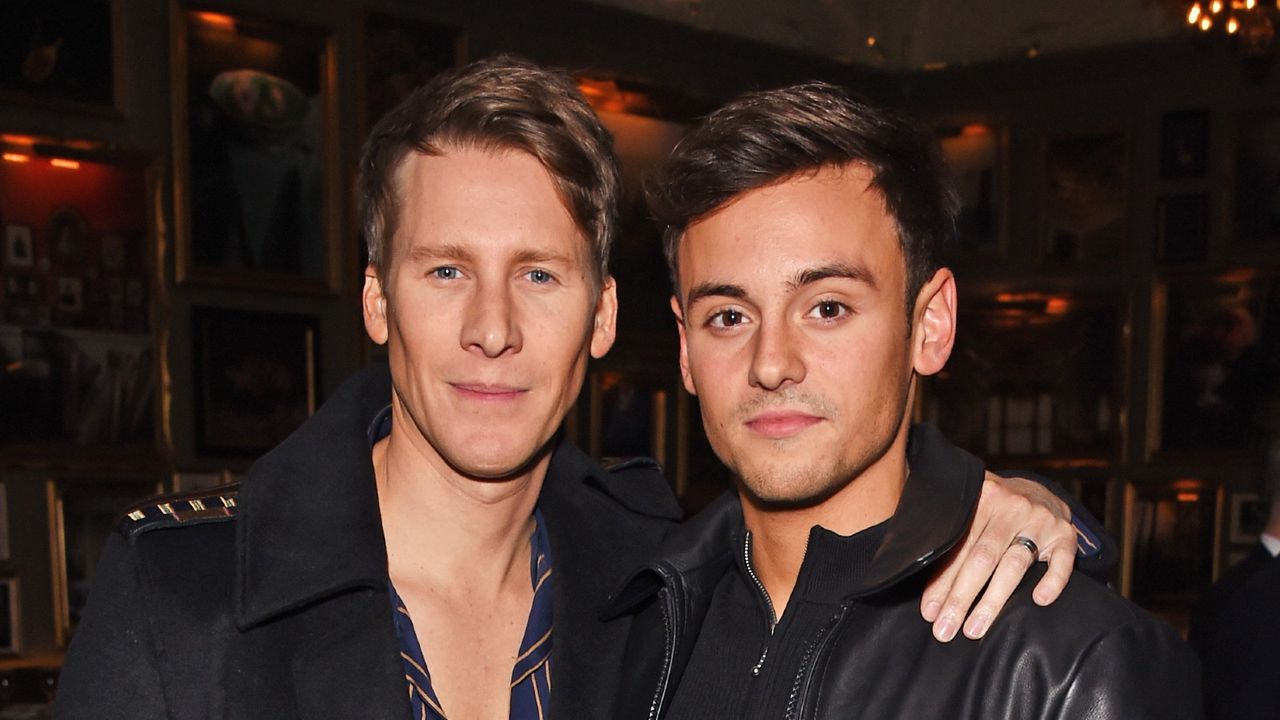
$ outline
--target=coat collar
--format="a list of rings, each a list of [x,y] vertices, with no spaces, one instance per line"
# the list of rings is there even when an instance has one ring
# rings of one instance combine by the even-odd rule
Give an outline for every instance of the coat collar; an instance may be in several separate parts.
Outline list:
[[[893,516],[886,522],[884,538],[857,586],[850,589],[848,597],[864,597],[896,585],[941,558],[965,536],[975,512],[984,476],[984,467],[979,459],[950,444],[934,426],[920,423],[911,428],[908,444],[909,474]],[[743,528],[740,499],[731,491],[670,535],[655,561],[633,575],[612,598],[607,617],[625,613],[640,605],[662,587],[664,576],[709,572],[715,575],[730,564]]]
[[[391,397],[390,375],[385,367],[365,369],[344,383],[323,407],[286,440],[255,463],[246,476],[240,498],[240,516],[237,525],[237,623],[243,630],[342,590],[364,587],[384,589],[387,581],[387,560],[367,432],[370,423]]]

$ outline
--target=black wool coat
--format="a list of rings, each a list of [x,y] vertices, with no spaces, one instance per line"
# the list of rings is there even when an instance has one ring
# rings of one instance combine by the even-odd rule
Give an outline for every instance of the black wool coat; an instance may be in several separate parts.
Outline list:
[[[54,705],[54,717],[63,720],[331,719],[408,720],[410,709],[389,598],[386,554],[367,433],[370,422],[392,396],[385,368],[360,372],[291,437],[256,463],[241,487],[231,486],[196,496],[162,498],[134,509],[110,539],[96,574],[93,591],[69,650]],[[644,561],[680,515],[668,486],[655,464],[642,462],[606,471],[571,444],[561,442],[555,450],[539,502],[555,557],[552,718],[608,718],[630,620],[601,621],[598,614],[626,570]]]

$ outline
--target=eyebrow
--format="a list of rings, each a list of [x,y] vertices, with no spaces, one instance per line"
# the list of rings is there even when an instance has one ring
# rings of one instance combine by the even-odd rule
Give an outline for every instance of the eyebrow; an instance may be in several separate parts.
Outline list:
[[[416,245],[409,249],[408,258],[411,262],[422,263],[436,261],[469,261],[474,259],[475,255],[470,249],[461,245],[450,243],[429,247],[429,246]],[[516,252],[513,259],[518,263],[547,264],[559,263],[566,264],[571,264],[574,260],[566,254],[531,248],[521,250]]]
[[[865,267],[851,265],[844,263],[833,263],[799,271],[788,284],[788,289],[793,291],[807,285],[831,278],[842,278],[866,284],[874,290],[877,286],[874,275]]]
[[[690,306],[703,299],[710,297],[727,297],[741,300],[747,297],[747,291],[742,286],[720,283],[703,282],[691,289],[685,303]]]

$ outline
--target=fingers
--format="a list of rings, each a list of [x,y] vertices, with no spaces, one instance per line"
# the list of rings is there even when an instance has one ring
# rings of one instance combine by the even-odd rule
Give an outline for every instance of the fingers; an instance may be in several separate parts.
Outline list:
[[[1037,560],[1048,560],[1049,568],[1032,593],[1034,601],[1045,606],[1058,598],[1069,579],[1075,560],[1075,530],[1069,521],[1070,513],[1067,505],[1038,483],[1018,478],[1002,478],[988,473],[973,523],[962,545],[946,559],[921,596],[921,614],[933,627],[934,638],[947,643],[962,629],[966,637],[977,639],[984,635],[1020,583],[1024,575]],[[1037,559],[1022,545],[1009,546],[1016,536],[1029,537],[1041,550]],[[981,600],[975,605],[980,592]]]
[[[1018,586],[1025,574],[1037,560],[1025,546],[1015,544],[1010,546],[1003,555],[980,600],[970,613],[963,629],[965,636],[971,639],[978,639],[982,637]]]
[[[1039,605],[1046,606],[1057,600],[1068,583],[1074,565],[1076,550],[1074,543],[1064,547],[1058,548],[1048,554],[1048,569],[1032,593],[1033,600]],[[1042,558],[1047,553],[1042,552]]]

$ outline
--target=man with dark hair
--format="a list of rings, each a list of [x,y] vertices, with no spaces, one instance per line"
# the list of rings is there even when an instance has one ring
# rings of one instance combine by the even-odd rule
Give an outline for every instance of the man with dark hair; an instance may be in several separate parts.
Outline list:
[[[589,357],[602,357],[614,340],[617,296],[606,262],[616,226],[619,182],[609,136],[568,76],[499,57],[443,75],[417,91],[375,126],[362,157],[361,195],[371,257],[361,302],[366,330],[377,343],[388,343],[389,369],[367,371],[350,380],[296,433],[253,465],[242,487],[154,501],[131,510],[109,542],[61,678],[55,715],[64,718],[479,718],[606,718],[619,682],[628,618],[602,622],[598,614],[628,568],[644,560],[679,517],[678,508],[656,464],[642,460],[606,471],[559,436],[558,427],[578,396]],[[1016,532],[1058,549],[1070,560],[1071,526],[1056,516],[1058,502],[1032,503],[992,481],[993,504],[974,523],[972,547],[1007,543]],[[940,596],[966,607],[996,564],[976,551],[968,568],[943,577]]]
[[[634,616],[624,687],[614,717],[683,718],[1187,718],[1199,716],[1196,661],[1174,632],[1092,580],[1077,577],[1052,607],[1041,607],[1031,598],[1039,567],[1022,580],[998,623],[979,642],[937,644],[916,615],[926,576],[963,537],[983,479],[983,464],[909,418],[920,377],[942,369],[955,340],[957,292],[953,274],[937,264],[936,249],[954,230],[955,208],[931,134],[902,118],[856,101],[835,86],[812,83],[742,97],[710,115],[679,144],[650,192],[654,211],[665,224],[685,387],[698,397],[710,444],[739,481],[732,492],[668,537],[658,558],[634,575],[613,601],[612,613]],[[1030,562],[1036,548],[1016,543],[1008,551]]]

